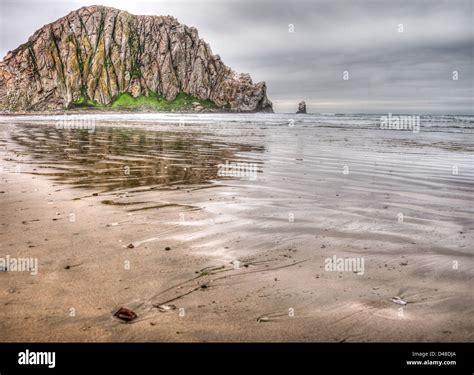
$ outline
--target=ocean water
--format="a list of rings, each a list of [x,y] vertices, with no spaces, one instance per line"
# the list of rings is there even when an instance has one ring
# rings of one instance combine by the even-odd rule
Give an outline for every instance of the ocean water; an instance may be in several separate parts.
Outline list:
[[[62,161],[76,171],[78,166],[99,170],[112,178],[114,168],[127,160],[137,168],[149,168],[156,162],[170,164],[169,174],[175,173],[174,166],[191,168],[199,165],[199,170],[210,172],[193,182],[209,180],[217,175],[211,172],[222,162],[254,162],[262,164],[259,173],[265,172],[265,160],[270,153],[270,159],[284,157],[289,162],[299,163],[304,159],[306,164],[312,161],[320,164],[324,160],[331,160],[348,170],[373,163],[378,166],[385,164],[404,169],[408,173],[413,172],[418,168],[434,169],[444,174],[445,178],[468,179],[472,178],[474,155],[474,116],[421,116],[417,127],[400,130],[394,129],[382,129],[382,115],[355,115],[321,114],[296,115],[291,114],[96,114],[81,116],[30,116],[0,117],[0,127],[3,131],[3,143],[10,139],[25,152],[32,155],[42,164],[57,164]],[[149,178],[136,183],[156,183],[155,179]]]

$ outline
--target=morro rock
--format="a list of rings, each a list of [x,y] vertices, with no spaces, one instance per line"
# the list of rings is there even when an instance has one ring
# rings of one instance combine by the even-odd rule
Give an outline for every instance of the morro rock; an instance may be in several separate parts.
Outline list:
[[[88,105],[98,108],[114,108],[113,103],[123,95],[132,100],[144,99],[145,103],[151,99],[166,102],[192,103],[232,112],[273,112],[271,102],[266,95],[266,86],[264,82],[254,83],[248,74],[238,74],[224,64],[218,55],[213,54],[208,44],[199,38],[197,29],[179,23],[173,16],[138,16],[113,8],[101,6],[87,6],[79,9],[35,32],[26,43],[9,52],[0,64],[0,110],[15,111],[56,110]]]
[[[301,101],[301,103],[300,101],[298,105],[298,109],[296,113],[297,114],[305,114],[307,113],[306,109],[306,105],[305,101]]]

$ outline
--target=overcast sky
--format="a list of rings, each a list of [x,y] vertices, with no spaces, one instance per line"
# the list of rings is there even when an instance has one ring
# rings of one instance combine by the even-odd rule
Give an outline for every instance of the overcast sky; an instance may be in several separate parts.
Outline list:
[[[35,30],[84,5],[100,4],[123,9],[135,14],[173,15],[181,22],[198,29],[201,37],[209,43],[214,53],[219,54],[224,62],[238,72],[249,72],[255,81],[266,80],[269,96],[277,112],[295,112],[299,100],[305,99],[310,112],[395,113],[456,113],[473,114],[474,78],[473,58],[474,28],[473,0],[356,0],[268,1],[252,0],[216,1],[180,0],[163,1],[159,0],[139,1],[125,0],[65,1],[0,0],[0,54],[2,58],[10,50],[25,42]],[[458,71],[458,80],[453,80],[453,71]],[[343,80],[345,70],[349,73],[348,80]]]

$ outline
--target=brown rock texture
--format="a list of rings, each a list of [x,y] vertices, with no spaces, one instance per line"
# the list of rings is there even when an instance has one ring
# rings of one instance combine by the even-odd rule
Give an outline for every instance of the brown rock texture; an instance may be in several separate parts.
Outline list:
[[[117,9],[101,6],[87,6],[79,9],[35,32],[26,43],[9,52],[0,65],[0,111],[25,111],[66,109],[81,98],[86,98],[107,106],[119,95],[127,92],[134,96],[145,95],[155,95],[171,101],[180,93],[188,94],[200,99],[213,101],[219,109],[235,112],[273,112],[271,101],[266,97],[266,82],[253,83],[249,74],[237,74],[223,63],[218,55],[213,54],[208,44],[199,38],[197,29],[181,24],[172,16],[137,16]]]

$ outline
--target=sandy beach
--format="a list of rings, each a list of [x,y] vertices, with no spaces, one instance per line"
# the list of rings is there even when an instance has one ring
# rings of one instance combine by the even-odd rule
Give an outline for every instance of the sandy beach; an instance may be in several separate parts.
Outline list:
[[[284,341],[331,342],[472,342],[474,338],[474,203],[473,132],[471,120],[424,118],[419,133],[379,129],[376,116],[212,115],[146,115],[94,116],[94,131],[57,129],[57,117],[0,117],[0,168],[0,257],[38,258],[38,272],[0,272],[0,318],[1,341],[160,342]],[[257,174],[220,176],[218,166],[226,163],[256,166]],[[328,259],[356,259],[364,262],[363,270],[327,270]],[[134,311],[138,317],[127,324],[113,315],[121,306]]]

